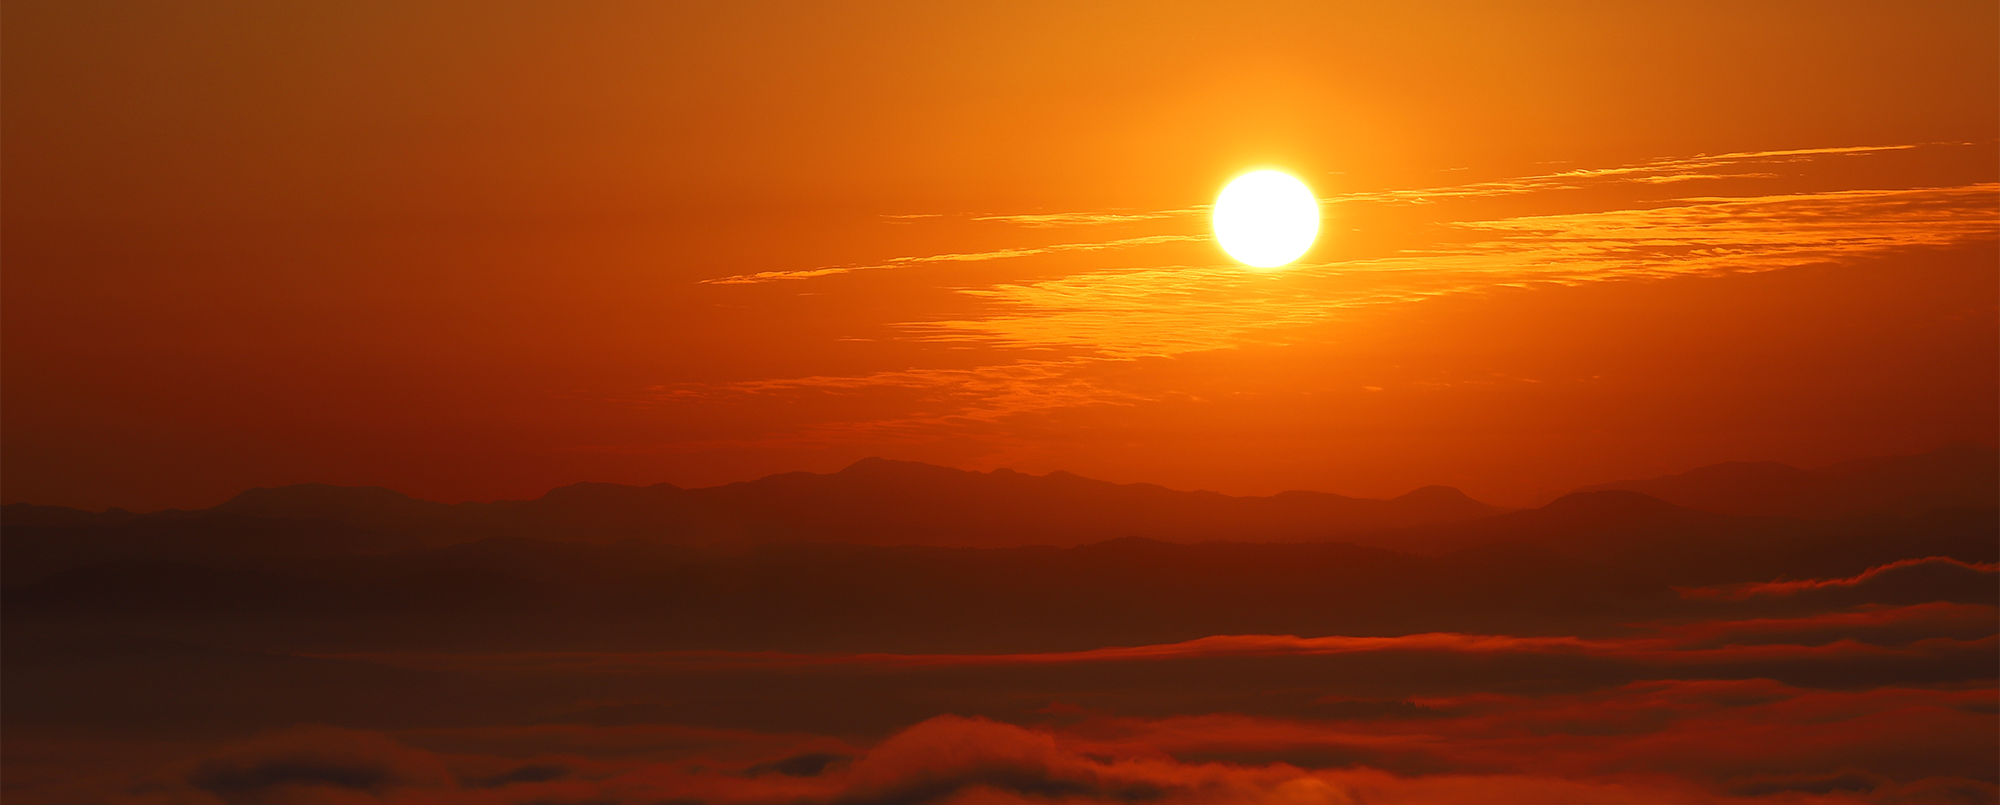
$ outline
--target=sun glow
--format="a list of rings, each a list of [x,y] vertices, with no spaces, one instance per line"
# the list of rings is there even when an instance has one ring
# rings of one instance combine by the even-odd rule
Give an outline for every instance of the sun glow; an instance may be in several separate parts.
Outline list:
[[[1295,261],[1311,247],[1319,230],[1319,204],[1311,190],[1297,178],[1276,170],[1258,170],[1237,177],[1224,188],[1214,204],[1213,223],[1216,237],[1222,249],[1238,261],[1257,268],[1275,268]]]

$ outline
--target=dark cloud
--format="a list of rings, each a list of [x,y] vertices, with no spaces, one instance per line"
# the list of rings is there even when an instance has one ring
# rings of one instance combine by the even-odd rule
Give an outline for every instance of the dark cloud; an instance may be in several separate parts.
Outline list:
[[[815,752],[788,757],[780,760],[756,764],[745,771],[746,776],[754,776],[773,773],[799,777],[812,777],[821,775],[828,767],[852,759],[846,756],[831,753]]]
[[[1824,794],[1839,792],[1866,792],[1894,784],[1885,777],[1863,771],[1849,769],[1827,774],[1755,776],[1733,782],[1728,788],[1732,793],[1748,796],[1759,796],[1789,792]]]
[[[1995,691],[1884,690],[1839,695],[1748,680],[1732,682],[1660,681],[1578,696],[1520,697],[1475,696],[1426,704],[1446,716],[1358,721],[1286,721],[1233,716],[1148,720],[1097,717],[1063,730],[1036,729],[974,717],[938,716],[906,729],[851,758],[825,753],[790,753],[746,765],[611,759],[586,776],[546,763],[515,764],[510,773],[460,786],[431,754],[373,733],[310,727],[275,732],[214,754],[186,777],[187,788],[235,803],[349,802],[358,805],[609,805],[616,803],[734,805],[922,805],[926,803],[1210,804],[1509,803],[1571,802],[1581,805],[1708,805],[1776,801],[1797,805],[1994,802],[1992,713],[1971,713],[1956,705],[1991,699]],[[1316,746],[1322,758],[1345,752],[1340,764],[1310,767],[1258,757],[1259,752],[1310,759]],[[1394,770],[1424,757],[1437,768]],[[1194,760],[1203,753],[1230,761]]]
[[[1167,794],[1160,782],[1119,773],[1116,766],[1100,763],[1059,747],[1053,735],[980,719],[946,716],[928,720],[886,741],[854,765],[854,785],[834,800],[835,805],[914,805],[941,800],[960,791],[975,787],[1045,798],[1074,797],[1103,802],[1152,802]]]
[[[488,788],[523,782],[544,782],[563,778],[570,775],[572,770],[566,766],[554,764],[530,764],[517,767],[502,773],[488,777],[467,779],[462,777],[462,781],[467,787]]]
[[[1850,577],[1749,583],[1681,589],[1683,598],[1768,604],[1781,603],[1795,609],[1849,607],[1867,604],[1903,605],[1936,602],[1989,604],[2000,598],[2000,564],[1963,561],[1950,557],[1936,556],[1903,560],[1877,566]]]
[[[267,734],[202,760],[186,778],[190,787],[216,795],[228,803],[259,803],[281,798],[293,789],[332,788],[382,795],[396,789],[454,789],[457,783],[444,765],[431,753],[401,745],[381,734],[310,725],[304,725]]]

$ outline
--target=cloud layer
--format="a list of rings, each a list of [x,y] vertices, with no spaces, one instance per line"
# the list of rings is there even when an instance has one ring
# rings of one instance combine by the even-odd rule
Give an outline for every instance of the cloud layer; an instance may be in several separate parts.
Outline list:
[[[1820,263],[1849,263],[2000,238],[1999,184],[1879,186],[1865,176],[1870,159],[1937,159],[1964,150],[1962,143],[1782,150],[1666,158],[1632,165],[1587,168],[1445,186],[1338,193],[1325,196],[1331,259],[1311,260],[1271,272],[1244,270],[1210,247],[1204,208],[959,216],[968,225],[1010,228],[981,235],[983,240],[1021,239],[1021,246],[902,256],[874,263],[759,272],[703,280],[711,285],[742,285],[883,270],[1011,261],[1008,275],[939,276],[927,281],[961,297],[965,313],[910,319],[889,325],[889,340],[974,351],[976,365],[919,365],[894,370],[657,386],[629,401],[644,405],[866,400],[895,414],[789,427],[778,433],[606,450],[692,452],[728,449],[817,449],[852,443],[920,443],[948,432],[979,440],[1024,416],[1049,417],[1069,411],[1157,406],[1198,393],[1188,388],[1140,388],[1122,378],[1136,362],[1265,345],[1311,344],[1339,338],[1324,329],[1363,312],[1450,296],[1541,286],[1758,273]],[[1345,223],[1367,224],[1360,241],[1387,236],[1390,248],[1347,247]],[[1047,232],[1106,231],[1116,234],[1100,240],[1047,242]],[[1064,254],[1123,255],[1106,263],[1037,262]]]
[[[1581,696],[1527,697],[1485,696],[1414,701],[1417,717],[1304,721],[1211,716],[1156,720],[1093,717],[1062,726],[1027,727],[952,715],[931,718],[866,748],[810,752],[786,746],[782,756],[730,761],[698,755],[669,762],[608,760],[561,752],[514,758],[421,749],[379,733],[319,727],[289,728],[221,749],[118,799],[229,803],[526,803],[673,802],[862,805],[1025,802],[1122,803],[1472,803],[1477,802],[1672,803],[1774,802],[1807,803],[1992,802],[1994,785],[1958,774],[1992,757],[1992,690],[1813,692],[1756,680],[1707,683],[1659,680]]]
[[[1851,576],[1694,589],[1682,594],[1688,617],[1627,625],[1620,636],[1425,633],[1345,636],[1219,635],[1178,643],[1039,653],[829,654],[771,651],[577,652],[398,652],[288,658],[317,674],[282,676],[270,655],[186,668],[157,646],[118,662],[178,683],[142,695],[175,698],[216,723],[265,723],[293,701],[353,701],[300,723],[224,740],[176,744],[174,761],[102,766],[66,778],[20,758],[77,756],[83,743],[42,729],[10,734],[12,798],[25,802],[523,805],[665,803],[828,805],[1024,803],[1928,803],[1997,801],[1992,759],[2000,752],[2000,691],[1994,685],[2000,609],[1944,584],[1915,604],[1905,574],[1947,572],[1990,583],[1991,565],[1930,557],[1887,564]],[[126,691],[97,690],[94,706],[134,707]]]

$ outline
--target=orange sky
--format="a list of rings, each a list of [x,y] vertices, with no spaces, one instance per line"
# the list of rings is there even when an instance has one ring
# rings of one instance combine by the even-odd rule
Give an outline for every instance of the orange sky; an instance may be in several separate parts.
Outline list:
[[[1300,487],[1376,497],[1443,482],[1495,503],[1523,505],[1577,485],[1743,458],[1809,464],[2000,437],[1999,227],[2000,15],[1990,3],[1376,4],[881,5],[772,4],[692,11],[664,4],[116,4],[17,2],[4,16],[4,500],[96,507],[208,506],[248,486],[311,481],[382,485],[441,501],[522,497],[577,480],[706,485],[796,469],[831,470],[868,455],[1253,493]],[[1232,174],[1266,164],[1291,170],[1325,200],[1321,241],[1297,265],[1267,274],[1238,269],[1208,239],[1204,206]]]

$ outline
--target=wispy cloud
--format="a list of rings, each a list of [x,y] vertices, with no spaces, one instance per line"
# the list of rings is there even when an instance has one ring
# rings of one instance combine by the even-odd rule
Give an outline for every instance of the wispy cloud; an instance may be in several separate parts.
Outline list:
[[[879,264],[823,267],[797,271],[772,271],[702,280],[704,284],[729,285],[803,279],[862,271],[940,263],[977,262],[1068,252],[1093,251],[1168,243],[1204,240],[1206,235],[1164,234],[1101,241],[1058,244],[1043,246],[1002,249],[979,252],[956,253],[892,258]]]
[[[1623,183],[1658,184],[1684,181],[1741,178],[1770,178],[1776,175],[1768,172],[1724,172],[1730,168],[1803,162],[1821,157],[1859,155],[1916,149],[1917,145],[1895,145],[1761,151],[1657,159],[1626,166],[1572,170],[1489,181],[1437,187],[1358,192],[1329,196],[1324,201],[1341,202],[1374,202],[1429,203],[1451,199],[1507,196],[1558,190],[1573,190],[1595,185]]]
[[[2000,184],[1628,200],[1617,208],[1480,220],[1437,218],[1433,231],[1448,236],[1379,257],[1293,266],[1277,272],[1252,272],[1233,265],[1155,265],[1079,272],[1047,279],[953,289],[984,304],[978,314],[949,319],[907,321],[894,325],[904,338],[1013,351],[1017,360],[975,368],[913,368],[844,376],[820,376],[653,388],[639,402],[819,394],[884,394],[902,414],[876,419],[807,425],[747,442],[681,443],[672,449],[920,441],[940,432],[989,429],[1010,416],[1092,405],[1134,405],[1148,399],[1103,383],[1096,362],[1173,356],[1267,342],[1288,342],[1302,330],[1368,308],[1507,287],[1642,280],[1766,271],[1817,262],[1853,261],[1905,250],[2000,238]],[[1332,204],[1425,205],[1464,199],[1552,193],[1597,186],[1672,186],[1726,179],[1772,181],[1774,167],[1934,147],[1901,145],[1759,151],[1683,157],[1447,186],[1338,194],[1322,200]],[[878,263],[747,274],[706,281],[732,285],[803,279],[868,270],[947,265],[1203,241],[1209,236],[1185,232],[1191,209],[977,216],[979,220],[1039,229],[1153,222],[1181,230],[1114,239],[899,257]]]
[[[2000,572],[2000,563],[1968,562],[1944,556],[1932,556],[1902,560],[1869,569],[1851,577],[1828,579],[1811,579],[1733,584],[1715,587],[1685,588],[1678,591],[1683,598],[1699,600],[1745,601],[1757,598],[1790,598],[1818,592],[1844,592],[1900,576],[1908,579],[1921,572],[1927,595],[1942,597],[1945,592],[1938,583],[1938,576],[1990,577]]]
[[[1450,227],[1485,238],[1463,245],[1411,251],[1385,258],[1294,266],[1282,272],[1253,273],[1231,266],[1190,266],[1090,272],[1046,281],[963,290],[992,303],[995,312],[983,317],[905,324],[922,338],[979,342],[1010,347],[1065,347],[1113,359],[1171,355],[1233,346],[1260,331],[1302,326],[1332,318],[1349,309],[1505,286],[1764,271],[1812,262],[1855,258],[1900,249],[2000,237],[1999,185],[1982,184],[1965,187],[1850,191],[1737,198],[1693,198],[1659,207],[1455,223]]]
[[[1386,653],[1412,653],[1569,655],[1637,662],[1677,669],[1771,661],[1842,662],[1855,658],[1961,656],[1994,648],[1994,606],[1938,603],[1815,614],[1794,618],[1699,622],[1665,627],[1631,638],[1594,639],[1571,636],[1511,636],[1437,632],[1390,636],[1218,635],[1175,643],[1056,652],[1005,654],[807,654],[755,651],[452,653],[365,653],[322,656],[416,669],[442,671],[498,670],[627,673],[673,669],[780,669],[813,667],[932,668],[1140,663],[1225,658],[1248,659]],[[1865,634],[1870,627],[1907,626],[1928,638],[1920,644],[1892,640],[1824,639],[1824,635],[1842,630]],[[1967,626],[1975,637],[1950,637]]]
[[[1991,753],[1991,688],[1962,691],[1887,688],[1828,692],[1758,680],[1708,681],[1665,679],[1581,694],[1424,699],[1415,718],[1319,720],[1220,713],[1155,717],[1095,715],[1072,727],[1026,727],[979,717],[933,716],[866,747],[828,737],[769,734],[705,740],[673,758],[605,751],[602,741],[626,728],[562,725],[561,754],[534,743],[529,753],[431,751],[416,745],[437,739],[413,730],[397,735],[306,725],[257,735],[156,775],[144,786],[110,787],[90,800],[114,803],[172,801],[342,801],[461,805],[532,802],[701,802],[719,805],[858,805],[896,803],[1159,803],[1163,805],[1352,805],[1359,803],[1646,805],[1885,805],[1925,802],[1992,802],[1996,788],[1982,777]],[[519,729],[487,726],[458,732],[484,744]]]
[[[1204,212],[1209,205],[1201,205],[1184,209],[1140,212],[1115,212],[991,215],[973,217],[974,221],[994,221],[1010,223],[1031,228],[1048,228],[1136,222],[1190,216]]]
[[[1920,146],[1898,145],[1746,152],[1653,160],[1629,166],[1575,170],[1481,182],[1423,188],[1396,189],[1335,194],[1321,198],[1326,203],[1428,204],[1447,200],[1517,195],[1619,183],[1658,184],[1737,178],[1771,178],[1777,174],[1765,172],[1725,172],[1731,168],[1805,161],[1818,157],[1866,154],[1913,149]],[[893,257],[881,262],[759,272],[700,280],[702,284],[733,285],[809,279],[862,271],[1015,258],[1072,251],[1089,251],[1208,239],[1206,234],[1169,233],[1118,239],[971,252]],[[1186,219],[1206,213],[1208,204],[1163,210],[1121,210],[1020,214],[991,214],[971,216],[972,221],[1009,223],[1033,230]],[[881,216],[894,224],[952,217],[941,213],[913,213]]]

